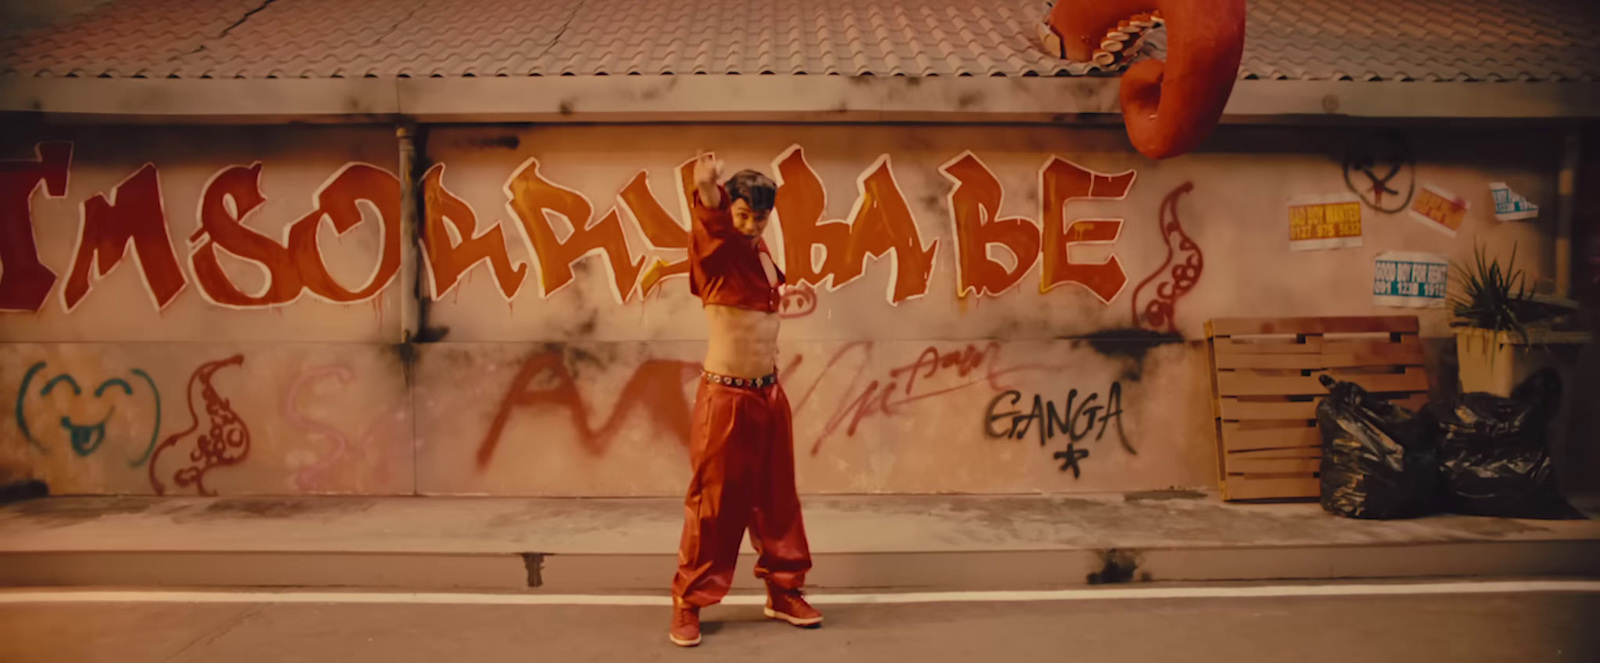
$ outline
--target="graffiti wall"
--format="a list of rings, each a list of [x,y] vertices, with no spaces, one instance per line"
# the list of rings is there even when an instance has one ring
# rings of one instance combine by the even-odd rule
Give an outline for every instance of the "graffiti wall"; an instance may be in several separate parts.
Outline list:
[[[68,493],[147,493],[170,495],[337,493],[404,494],[414,486],[410,403],[401,362],[388,346],[369,344],[334,345],[187,343],[50,344],[10,343],[0,361],[9,407],[0,463],[28,467],[56,491]]]
[[[1498,221],[1491,181],[1532,202],[1552,200],[1555,140],[1542,135],[1413,134],[1404,139],[1320,130],[1225,128],[1205,151],[1157,164],[1130,151],[1117,130],[946,126],[687,126],[435,127],[427,130],[415,228],[407,225],[391,128],[64,128],[5,138],[0,177],[0,400],[13,406],[0,428],[0,462],[70,493],[266,493],[678,495],[688,477],[686,435],[707,323],[687,287],[687,165],[698,149],[773,175],[781,189],[767,240],[793,285],[783,296],[780,372],[795,411],[798,481],[804,493],[1114,491],[1214,485],[1216,471],[1202,326],[1210,317],[1418,314],[1427,336],[1448,336],[1444,309],[1429,305],[1433,273],[1382,273],[1396,252],[1466,259],[1477,242],[1548,275],[1552,248],[1540,220]],[[421,342],[402,342],[408,314]]]

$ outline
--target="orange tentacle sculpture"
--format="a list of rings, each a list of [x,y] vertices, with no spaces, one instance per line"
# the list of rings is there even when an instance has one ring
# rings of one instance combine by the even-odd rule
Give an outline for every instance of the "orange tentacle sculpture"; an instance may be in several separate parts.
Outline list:
[[[1237,78],[1245,37],[1245,0],[1058,0],[1046,19],[1046,48],[1068,59],[1110,67],[1138,52],[1148,31],[1165,23],[1167,31],[1167,61],[1148,59],[1135,62],[1122,76],[1119,94],[1128,135],[1136,150],[1155,160],[1185,154],[1205,140],[1217,125]]]

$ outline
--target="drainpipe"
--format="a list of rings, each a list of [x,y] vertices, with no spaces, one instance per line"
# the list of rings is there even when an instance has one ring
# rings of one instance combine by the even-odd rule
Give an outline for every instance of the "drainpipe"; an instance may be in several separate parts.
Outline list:
[[[421,181],[423,173],[418,166],[416,143],[417,128],[411,121],[399,124],[396,131],[399,153],[399,170],[401,189],[401,233],[405,239],[400,272],[401,293],[400,302],[400,343],[413,343],[421,325],[422,307],[427,304],[418,275],[418,263],[421,244],[418,221],[421,213]]]
[[[1562,160],[1558,180],[1558,194],[1556,210],[1555,263],[1556,296],[1564,298],[1571,297],[1572,265],[1573,254],[1572,230],[1575,207],[1575,182],[1580,161],[1582,137],[1579,130],[1575,129],[1566,133],[1563,140]]]
[[[414,385],[415,343],[429,340],[419,337],[419,330],[427,330],[428,305],[432,302],[424,293],[418,266],[422,248],[419,220],[423,218],[425,201],[421,191],[425,171],[426,133],[409,120],[403,120],[396,129],[402,202],[401,209],[402,257],[400,275],[400,343],[395,347],[401,360],[409,412],[416,412]],[[414,444],[410,447],[414,466],[421,448]],[[411,439],[415,440],[417,419],[412,415]],[[411,495],[417,495],[417,476],[414,472]]]

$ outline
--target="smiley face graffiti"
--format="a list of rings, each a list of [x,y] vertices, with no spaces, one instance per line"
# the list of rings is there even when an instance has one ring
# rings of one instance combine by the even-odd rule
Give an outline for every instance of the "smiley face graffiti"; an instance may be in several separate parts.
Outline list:
[[[71,388],[74,399],[55,423],[63,430],[74,453],[81,458],[94,454],[105,442],[107,425],[116,411],[116,403],[123,400],[115,395],[119,390],[124,397],[133,398],[138,384],[145,386],[154,402],[152,427],[143,454],[129,461],[129,467],[139,467],[148,461],[158,440],[161,421],[161,406],[159,390],[146,372],[135,367],[128,372],[135,378],[134,383],[117,376],[105,379],[91,392],[92,399],[86,397],[76,378],[68,373],[60,373],[46,380],[41,376],[48,363],[41,361],[32,365],[25,373],[20,384],[15,405],[15,419],[24,439],[43,454],[50,452],[34,433],[41,433],[48,428],[35,428],[41,421],[30,421],[27,405],[32,389],[37,384],[37,398],[48,398],[60,388]],[[101,408],[97,405],[101,401],[109,402],[102,415],[95,415]],[[96,404],[87,405],[83,402],[91,400]]]

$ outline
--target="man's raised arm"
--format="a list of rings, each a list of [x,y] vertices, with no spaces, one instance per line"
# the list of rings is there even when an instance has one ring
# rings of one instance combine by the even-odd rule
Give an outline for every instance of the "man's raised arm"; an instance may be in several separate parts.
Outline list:
[[[719,184],[721,168],[713,154],[702,154],[697,157],[694,169],[696,200],[691,203],[691,216],[697,233],[704,233],[705,239],[709,240],[708,251],[720,247],[722,241],[736,238],[739,234],[733,223]]]

